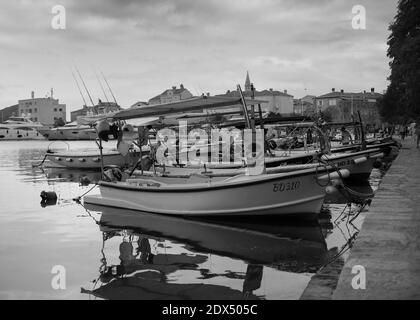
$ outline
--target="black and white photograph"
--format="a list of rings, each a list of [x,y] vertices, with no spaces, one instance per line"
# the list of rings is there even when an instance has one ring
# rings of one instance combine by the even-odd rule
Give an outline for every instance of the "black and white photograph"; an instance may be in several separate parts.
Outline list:
[[[174,319],[231,316],[258,319],[266,318],[263,301],[296,300],[420,300],[420,0],[7,0],[0,0],[0,300],[142,300],[162,302],[149,305],[155,318]]]

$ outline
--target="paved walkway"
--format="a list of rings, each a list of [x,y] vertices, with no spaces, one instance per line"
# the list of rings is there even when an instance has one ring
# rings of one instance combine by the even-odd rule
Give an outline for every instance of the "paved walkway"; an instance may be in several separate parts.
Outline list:
[[[333,299],[420,299],[420,151],[410,139],[403,142],[403,146],[398,157],[394,162],[384,178],[373,200],[361,231],[357,238],[340,276],[337,287],[333,294]],[[366,289],[353,289],[351,283],[356,274],[352,274],[352,267],[359,264],[366,269]]]

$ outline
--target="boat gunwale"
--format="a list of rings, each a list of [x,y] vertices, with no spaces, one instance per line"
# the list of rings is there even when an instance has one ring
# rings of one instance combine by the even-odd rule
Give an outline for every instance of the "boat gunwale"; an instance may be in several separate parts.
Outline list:
[[[112,198],[113,204],[99,204],[98,200],[108,200],[101,195],[97,195],[87,196],[88,201],[85,202],[86,204],[97,205],[106,207],[121,208],[134,211],[145,212],[169,216],[193,216],[197,217],[202,216],[246,216],[250,214],[255,215],[256,212],[260,212],[259,216],[272,216],[277,214],[266,213],[268,212],[282,208],[305,204],[311,202],[324,200],[325,194],[312,196],[303,200],[294,200],[286,203],[282,202],[275,206],[274,204],[256,207],[250,207],[238,209],[211,210],[191,211],[181,210],[183,211],[169,210],[164,211],[151,208],[143,208],[141,209],[118,205],[115,204],[116,201]],[[317,216],[320,211],[302,211],[298,213],[281,213],[282,216],[292,215],[311,216]],[[116,200],[125,203],[131,203],[124,200]],[[92,199],[97,199],[93,201]]]
[[[183,192],[199,192],[203,191],[225,189],[267,183],[281,178],[285,179],[312,175],[312,174],[329,172],[329,170],[335,171],[333,167],[321,165],[318,167],[279,173],[258,175],[256,179],[245,181],[229,181],[225,184],[226,180],[221,181],[217,181],[212,185],[206,184],[205,182],[201,183],[187,185],[181,184],[172,184],[174,185],[166,184],[162,185],[158,180],[156,183],[161,185],[159,187],[149,186],[145,187],[132,185],[122,182],[113,182],[99,181],[97,185],[122,190],[126,190],[142,192],[163,192],[167,193],[176,192],[174,193]],[[148,180],[153,181],[153,178]]]
[[[341,150],[333,152],[330,154],[323,154],[323,156],[329,157],[328,160],[333,160],[362,155],[381,152],[380,146],[377,148],[372,148],[368,150],[363,150],[349,153],[343,152],[347,150]],[[290,162],[290,160],[298,160],[302,158],[308,158],[313,157],[321,153],[317,151],[306,153],[301,155],[281,156],[267,157],[265,162],[269,164],[279,162]],[[342,153],[339,151],[343,151]]]

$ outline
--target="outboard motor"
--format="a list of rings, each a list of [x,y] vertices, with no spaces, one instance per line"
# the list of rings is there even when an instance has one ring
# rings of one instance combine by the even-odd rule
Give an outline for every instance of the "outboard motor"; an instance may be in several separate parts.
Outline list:
[[[122,172],[120,167],[116,166],[107,166],[104,170],[104,171],[103,175],[105,180],[110,181],[108,182],[121,181],[122,179]]]
[[[109,131],[109,135],[112,135],[114,139],[118,139],[119,135],[119,129],[118,125],[114,123],[114,124],[111,125]]]
[[[98,137],[102,140],[107,142],[109,139],[110,130],[110,126],[108,122],[105,120],[103,120],[99,122],[97,126]]]

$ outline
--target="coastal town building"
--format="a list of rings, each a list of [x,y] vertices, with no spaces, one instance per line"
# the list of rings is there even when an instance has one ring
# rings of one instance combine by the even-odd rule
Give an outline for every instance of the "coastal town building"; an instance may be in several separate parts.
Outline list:
[[[30,99],[23,99],[18,101],[18,115],[28,117],[31,121],[39,122],[45,125],[54,125],[57,120],[66,120],[66,104],[59,104],[59,99],[53,99],[53,89],[51,89],[51,94],[49,97],[39,98],[35,98],[35,94],[32,90]]]
[[[261,105],[261,107],[263,112],[280,114],[284,115],[293,114],[294,111],[293,106],[293,96],[287,93],[287,90],[282,91],[274,90],[272,88],[259,91],[254,89],[252,91],[252,84],[250,80],[249,72],[247,72],[243,94],[247,98],[253,98],[267,102]],[[238,90],[229,90],[221,96],[240,97]]]
[[[149,105],[161,104],[174,102],[187,99],[194,97],[193,96],[190,91],[183,86],[183,84],[182,83],[178,89],[175,85],[170,89],[165,90],[165,91],[158,95],[150,99],[148,102]]]
[[[293,109],[295,114],[301,115],[305,115],[309,116],[314,114],[316,111],[315,104],[315,100],[316,96],[311,95],[307,95],[299,99],[294,99],[293,102]]]
[[[362,120],[364,124],[373,127],[379,127],[381,123],[377,102],[378,99],[382,97],[382,94],[376,92],[373,87],[369,92],[365,91],[356,93],[350,92],[346,92],[343,90],[337,91],[333,87],[331,92],[317,97],[315,99],[315,104],[317,111],[329,114],[332,122],[350,122],[353,118],[357,120],[357,113],[360,112]]]
[[[103,102],[99,99],[97,105],[93,106],[88,106],[84,105],[83,108],[76,110],[71,112],[71,122],[76,121],[78,117],[83,116],[94,115],[99,114],[103,114],[107,113],[121,110],[121,108],[117,103],[113,102]]]

